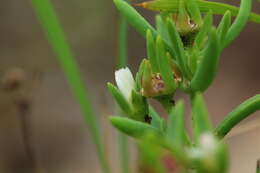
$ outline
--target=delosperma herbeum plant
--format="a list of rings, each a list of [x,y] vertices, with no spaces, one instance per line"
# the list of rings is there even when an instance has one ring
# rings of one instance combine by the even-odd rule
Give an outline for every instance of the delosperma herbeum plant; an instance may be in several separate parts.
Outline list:
[[[229,163],[228,152],[224,138],[236,124],[260,109],[260,97],[259,93],[240,104],[225,117],[217,126],[213,126],[210,120],[203,94],[212,83],[217,73],[219,61],[221,54],[239,35],[248,22],[260,23],[260,15],[251,12],[253,0],[241,0],[239,8],[228,4],[204,0],[155,0],[133,4],[156,12],[155,22],[157,27],[152,26],[148,21],[137,12],[130,2],[122,0],[114,0],[114,4],[120,13],[119,48],[118,69],[115,73],[115,84],[108,83],[108,88],[115,100],[119,109],[117,113],[124,116],[111,116],[109,119],[114,127],[124,134],[137,140],[138,156],[137,172],[148,173],[225,173],[229,172]],[[81,75],[51,5],[48,0],[32,0],[32,4],[54,50],[84,114],[95,144],[103,172],[111,172],[105,154],[97,121],[88,98],[88,94],[81,79]],[[127,23],[134,27],[146,41],[147,57],[141,60],[138,72],[134,75],[126,65],[127,43],[126,45]],[[175,100],[175,93],[179,89],[190,97],[192,112],[192,133],[188,133],[185,123],[184,100]],[[128,165],[127,144],[126,137],[121,135],[120,139],[121,163],[121,172],[126,173],[131,171]],[[167,118],[162,117],[149,103],[150,98],[158,101],[168,114]],[[223,17],[218,24],[214,25],[214,15],[220,15]]]

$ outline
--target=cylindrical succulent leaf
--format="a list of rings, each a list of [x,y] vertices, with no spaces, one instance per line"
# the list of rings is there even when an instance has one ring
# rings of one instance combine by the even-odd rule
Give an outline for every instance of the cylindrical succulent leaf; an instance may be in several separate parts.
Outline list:
[[[110,122],[111,120],[112,125],[122,132],[132,137],[136,138],[140,138],[147,134],[158,135],[160,135],[160,133],[157,129],[146,123],[141,122],[127,118],[123,117],[112,116],[114,117],[110,117]]]
[[[219,62],[220,49],[220,45],[218,37],[216,33],[216,29],[212,28],[211,35],[210,33],[208,44],[206,47],[205,53],[199,62],[195,73],[194,76],[191,81],[190,86],[191,90],[195,92],[202,92],[206,90],[214,80]]]

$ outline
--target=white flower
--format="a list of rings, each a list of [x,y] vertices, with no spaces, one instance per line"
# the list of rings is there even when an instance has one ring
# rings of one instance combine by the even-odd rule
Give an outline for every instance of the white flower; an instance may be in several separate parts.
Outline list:
[[[200,138],[200,144],[203,149],[209,151],[214,150],[217,144],[217,140],[213,134],[209,133],[207,133],[203,134]]]
[[[119,89],[127,100],[129,100],[130,99],[132,90],[134,89],[135,83],[133,76],[130,70],[126,67],[127,68],[122,68],[116,71],[115,74],[115,78],[117,85]]]

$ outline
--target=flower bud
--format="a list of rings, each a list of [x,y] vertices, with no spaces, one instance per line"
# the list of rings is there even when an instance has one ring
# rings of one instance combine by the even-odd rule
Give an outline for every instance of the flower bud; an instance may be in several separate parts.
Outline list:
[[[126,68],[119,69],[119,70],[115,72],[115,78],[118,88],[111,84],[108,84],[108,87],[123,112],[131,118],[139,121],[143,121],[143,123],[148,115],[148,105],[146,99],[137,91],[136,90],[136,83],[130,70],[126,67]]]
[[[141,94],[146,97],[155,97],[172,94],[175,92],[176,88],[168,85],[163,78],[162,74],[160,73],[154,73],[152,72],[152,68],[150,63],[149,60],[145,60],[143,68],[143,70],[141,82]],[[175,85],[174,73],[172,72],[172,81],[166,81],[169,83],[174,83]],[[170,68],[171,72],[173,70]]]
[[[196,167],[196,169],[200,170],[201,172],[216,173],[223,173],[227,172],[228,166],[228,158],[226,146],[213,135],[214,134],[208,133],[204,133],[200,138],[200,139],[199,143],[197,147],[192,149],[191,152],[190,152]]]
[[[132,90],[134,89],[135,83],[133,76],[130,70],[127,67],[125,68],[120,69],[115,72],[115,77],[116,83],[119,89],[127,100],[129,100],[131,95]]]

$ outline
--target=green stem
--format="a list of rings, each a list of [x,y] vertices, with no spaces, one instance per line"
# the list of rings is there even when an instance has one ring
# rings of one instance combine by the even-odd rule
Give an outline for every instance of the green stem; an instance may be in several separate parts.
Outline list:
[[[120,15],[119,22],[119,26],[118,45],[118,58],[117,69],[119,69],[125,67],[127,64],[127,39],[128,25],[126,20],[124,16],[122,15]],[[119,150],[121,165],[121,172],[124,173],[129,173],[129,162],[128,143],[128,139],[126,135],[120,132],[119,133],[118,140]]]
[[[260,160],[257,161],[256,173],[260,173]]]
[[[174,96],[170,95],[168,96],[161,96],[156,98],[160,103],[168,114],[172,111],[172,109],[175,105],[174,100],[171,98]]]
[[[121,172],[124,173],[128,173],[129,171],[129,161],[128,144],[128,139],[127,135],[126,135],[121,132],[119,132],[118,140],[119,148],[120,155],[121,167]]]
[[[257,95],[247,100],[234,109],[234,110],[227,115],[223,121],[219,123],[219,124],[215,130],[216,135],[220,137],[221,138],[225,137],[226,134],[231,131],[231,129],[241,121],[243,120],[253,113],[259,110],[260,110],[260,94]]]
[[[119,69],[125,67],[127,63],[127,39],[128,25],[126,20],[124,16],[120,15],[119,22],[119,27],[118,44],[118,56],[117,69]]]
[[[73,93],[78,101],[80,105],[81,111],[83,112],[86,122],[87,123],[94,142],[95,143],[99,159],[103,172],[108,173],[110,172],[109,166],[105,156],[105,152],[102,144],[102,140],[99,126],[95,115],[94,115],[87,91],[81,78],[81,74],[77,64],[65,37],[54,10],[49,0],[32,0],[32,4],[34,9],[41,24],[47,35],[48,40],[57,56],[57,58],[60,63],[62,67],[69,84],[71,86]]]

